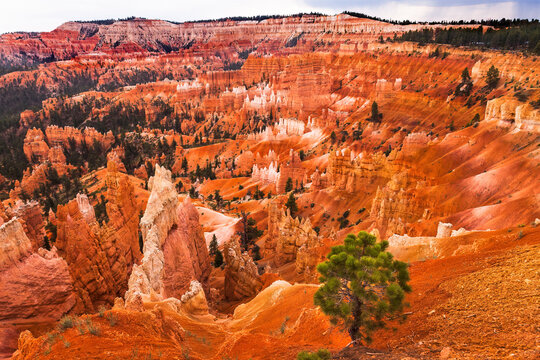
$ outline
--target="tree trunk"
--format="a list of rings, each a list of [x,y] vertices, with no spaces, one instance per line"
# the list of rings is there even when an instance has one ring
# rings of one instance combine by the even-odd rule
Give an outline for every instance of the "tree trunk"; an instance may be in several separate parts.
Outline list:
[[[357,296],[353,296],[351,301],[352,309],[351,314],[353,318],[353,322],[350,327],[348,331],[352,341],[354,342],[354,345],[360,344],[362,342],[358,341],[361,337],[360,333],[360,329],[362,310],[362,304],[360,300]]]

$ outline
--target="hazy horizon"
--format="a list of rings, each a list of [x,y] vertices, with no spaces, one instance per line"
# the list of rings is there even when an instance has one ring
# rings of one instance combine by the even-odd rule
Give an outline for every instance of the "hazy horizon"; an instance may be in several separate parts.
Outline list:
[[[382,0],[367,0],[363,1],[347,0],[276,0],[271,3],[257,3],[246,0],[239,0],[225,3],[214,0],[203,0],[196,2],[165,0],[154,0],[150,8],[147,1],[137,0],[120,0],[114,1],[96,0],[92,1],[84,0],[75,3],[65,0],[50,0],[46,2],[38,0],[25,0],[4,4],[3,11],[0,15],[0,33],[15,32],[36,32],[51,31],[67,21],[85,21],[126,18],[131,16],[180,22],[203,20],[240,16],[275,15],[290,15],[300,13],[318,12],[329,15],[334,15],[346,11],[353,11],[390,20],[431,21],[473,20],[511,18],[533,19],[532,14],[540,14],[540,2],[533,0],[517,0],[513,1],[497,0],[456,0],[451,3],[441,0],[408,0],[404,1]]]

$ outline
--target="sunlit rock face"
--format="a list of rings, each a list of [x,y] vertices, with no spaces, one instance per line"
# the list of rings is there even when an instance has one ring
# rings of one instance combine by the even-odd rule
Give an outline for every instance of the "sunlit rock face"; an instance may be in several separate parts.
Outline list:
[[[143,240],[143,256],[140,265],[134,265],[126,295],[126,307],[136,307],[136,302],[147,301],[153,296],[163,299],[170,297],[180,298],[189,288],[192,280],[196,280],[204,283],[208,277],[210,269],[210,260],[203,233],[199,223],[198,213],[187,197],[184,202],[179,202],[177,193],[171,180],[171,172],[157,165],[154,176],[150,178],[148,187],[151,192],[145,212],[140,222]]]
[[[58,238],[56,244],[60,253],[67,261],[78,291],[80,299],[87,309],[97,309],[98,305],[111,304],[116,296],[124,293],[127,288],[127,281],[133,265],[141,258],[138,239],[138,230],[139,212],[133,197],[133,186],[124,174],[119,172],[115,163],[109,162],[106,175],[107,198],[106,208],[108,216],[108,222],[100,225],[96,219],[95,212],[86,195],[79,195],[65,206],[59,206],[56,217]]]

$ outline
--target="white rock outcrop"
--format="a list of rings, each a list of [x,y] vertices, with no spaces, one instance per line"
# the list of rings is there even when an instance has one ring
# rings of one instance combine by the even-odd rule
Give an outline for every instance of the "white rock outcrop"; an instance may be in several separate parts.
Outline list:
[[[149,180],[148,187],[151,192],[145,212],[140,222],[141,230],[144,244],[143,249],[143,258],[140,265],[134,265],[128,284],[128,290],[125,295],[126,307],[130,307],[130,303],[137,304],[142,300],[147,301],[151,295],[163,296],[163,280],[164,258],[162,246],[170,230],[177,222],[176,209],[178,205],[178,197],[173,185],[170,171],[156,164],[155,175]]]

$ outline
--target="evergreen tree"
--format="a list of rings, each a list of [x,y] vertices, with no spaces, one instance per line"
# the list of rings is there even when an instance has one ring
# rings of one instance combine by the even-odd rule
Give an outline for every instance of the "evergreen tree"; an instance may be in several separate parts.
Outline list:
[[[214,257],[218,250],[218,245],[217,238],[215,234],[214,233],[211,241],[209,245],[209,254]]]
[[[219,250],[218,250],[215,255],[213,264],[216,268],[221,266],[223,264],[224,260],[222,252]]]
[[[219,190],[215,190],[214,195],[215,196],[213,196],[216,203],[216,207],[221,207],[223,203],[223,198],[220,194],[220,192]]]
[[[182,160],[182,164],[181,166],[185,174],[186,173],[188,172],[188,163],[186,158],[184,157]]]
[[[219,250],[218,245],[217,238],[215,234],[213,234],[213,236],[209,246],[209,254],[214,257],[213,266],[216,267],[220,267],[223,263],[223,255],[221,251]]]
[[[470,75],[468,71],[468,68],[466,67],[462,72],[461,76],[462,80],[462,82],[465,82],[470,80],[470,78],[471,80]]]
[[[403,301],[406,292],[410,292],[408,265],[403,262],[394,260],[392,254],[386,251],[389,245],[387,241],[376,242],[376,237],[362,230],[358,235],[350,234],[344,239],[344,244],[332,247],[331,251],[327,256],[328,260],[318,265],[317,270],[321,274],[320,281],[322,285],[314,296],[314,303],[320,307],[324,313],[330,316],[333,323],[343,325],[355,344],[370,342],[372,332],[385,326],[385,321],[391,319],[390,315],[399,316],[405,305]]]
[[[298,206],[297,206],[294,194],[291,192],[285,205],[287,209],[289,209],[291,217],[294,217],[296,214],[298,210]]]
[[[337,137],[334,131],[333,130],[330,136],[332,144],[333,143],[335,143],[337,139]]]
[[[44,236],[44,240],[43,247],[47,250],[51,250],[51,247],[50,242],[47,235]]]
[[[288,177],[285,187],[285,192],[291,192],[289,191],[293,190],[293,182],[291,177]]]
[[[461,77],[461,81],[457,86],[455,91],[455,95],[458,96],[462,95],[469,96],[472,90],[473,84],[470,76],[468,70],[467,66],[462,72]]]
[[[380,122],[382,118],[382,113],[379,112],[378,105],[376,101],[375,100],[372,104],[372,109],[370,118],[368,118],[368,121],[375,122]]]
[[[246,213],[242,211],[241,216],[242,231],[237,234],[241,237],[240,245],[241,245],[243,251],[247,251],[252,248],[255,244],[255,240],[261,236],[264,232],[256,227],[256,221],[253,219],[248,217]]]
[[[488,87],[492,89],[496,87],[500,79],[499,72],[499,70],[492,65],[489,69],[486,75],[486,82],[488,86]]]

